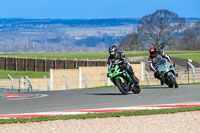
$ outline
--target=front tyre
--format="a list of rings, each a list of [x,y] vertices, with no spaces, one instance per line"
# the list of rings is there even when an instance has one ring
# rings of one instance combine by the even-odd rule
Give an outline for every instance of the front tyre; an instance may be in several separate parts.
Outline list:
[[[128,90],[129,90],[127,85],[125,83],[127,82],[122,83],[122,82],[119,78],[115,80],[116,85],[121,93],[124,95],[127,95],[128,94]]]
[[[134,94],[139,94],[141,91],[141,89],[139,85],[134,85],[133,89],[132,90]]]
[[[174,75],[172,75],[168,78],[170,78],[172,86],[174,85],[176,89],[177,87],[178,89],[178,85],[176,79]]]

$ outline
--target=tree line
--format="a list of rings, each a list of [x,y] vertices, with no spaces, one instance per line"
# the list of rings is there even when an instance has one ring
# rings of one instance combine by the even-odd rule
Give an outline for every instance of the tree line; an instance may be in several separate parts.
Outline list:
[[[0,24],[2,25],[0,28],[5,27],[8,25],[12,27],[20,27],[20,25],[27,26],[25,27],[32,25],[32,26],[41,25],[50,25],[61,24],[70,26],[74,27],[79,26],[115,26],[131,24],[138,24],[139,19],[137,18],[119,18],[101,19],[32,19],[14,18],[9,19],[3,18],[1,19],[0,20]]]
[[[153,13],[148,15],[143,16],[140,20],[137,28],[137,32],[128,34],[120,41],[119,45],[119,49],[129,51],[136,50],[146,50],[151,46],[155,46],[160,50],[166,49],[169,50],[199,50],[200,48],[200,20],[193,24],[194,25],[189,25],[186,21],[186,19],[181,17],[177,14],[168,10],[158,10]]]

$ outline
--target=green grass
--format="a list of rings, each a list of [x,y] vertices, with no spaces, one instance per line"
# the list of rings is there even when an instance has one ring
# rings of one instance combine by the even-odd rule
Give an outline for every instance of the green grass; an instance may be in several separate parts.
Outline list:
[[[43,76],[47,76],[45,77],[49,78],[49,72],[41,72],[27,71],[18,71],[4,70],[0,70],[0,79],[4,79],[8,78],[8,74],[9,74],[14,78],[18,78],[22,77],[27,76],[30,78],[43,78]]]
[[[37,122],[45,121],[62,120],[78,119],[82,119],[103,118],[116,117],[120,117],[125,116],[123,117],[134,116],[145,115],[162,114],[171,114],[181,112],[198,111],[200,111],[200,107],[185,107],[181,108],[177,108],[167,109],[149,110],[130,111],[117,112],[99,113],[90,114],[72,115],[54,116],[48,117],[50,116],[45,116],[33,118],[26,118],[8,119],[0,119],[0,124],[5,124],[20,123]]]
[[[197,62],[200,62],[200,54],[198,52],[197,54],[185,55],[179,55],[173,56],[173,57],[185,59],[190,59]]]
[[[197,82],[193,83],[188,83],[190,84],[186,83],[181,83],[178,85],[200,85],[200,82]],[[192,82],[191,80],[190,82]]]
[[[45,59],[43,58],[50,59],[107,59],[109,55],[108,52],[72,52],[68,53],[20,53],[4,54],[0,54],[1,57],[5,56],[10,57],[17,57],[28,58],[32,58]],[[127,57],[142,56],[148,56],[149,54],[149,52],[147,51],[127,51],[123,52],[125,53]],[[191,54],[199,53],[200,55],[200,51],[166,51],[169,55],[178,54]]]
[[[200,51],[164,51],[165,53],[170,54],[196,54],[200,53]]]

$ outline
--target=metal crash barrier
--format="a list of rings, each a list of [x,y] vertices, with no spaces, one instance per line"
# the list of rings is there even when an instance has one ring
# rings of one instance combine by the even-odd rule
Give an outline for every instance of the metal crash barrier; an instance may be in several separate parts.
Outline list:
[[[28,84],[28,91],[32,91],[32,88],[31,81],[28,76],[25,76],[25,78],[28,82],[29,86]]]

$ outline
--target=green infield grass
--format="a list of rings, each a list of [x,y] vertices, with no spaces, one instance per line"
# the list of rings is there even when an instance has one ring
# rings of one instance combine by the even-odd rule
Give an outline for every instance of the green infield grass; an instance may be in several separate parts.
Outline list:
[[[190,59],[197,62],[200,62],[200,54],[198,53],[194,53],[196,54],[184,55],[179,55],[173,56],[173,57],[185,59]]]
[[[43,76],[47,76],[45,77],[49,78],[49,72],[41,72],[27,71],[18,71],[4,70],[0,70],[0,79],[7,79],[8,78],[8,74],[12,76],[14,78],[22,78],[20,77],[28,76],[30,78],[43,78]]]
[[[84,119],[101,118],[118,117],[124,117],[135,116],[146,115],[163,114],[172,114],[180,112],[181,112],[200,111],[200,107],[184,107],[180,108],[176,108],[166,109],[148,110],[129,111],[117,112],[99,113],[93,113],[77,115],[71,115],[53,116],[44,116],[33,118],[28,118],[6,119],[0,119],[0,124],[5,124],[20,123],[37,122],[45,121],[62,120],[79,119]]]
[[[28,58],[45,59],[107,59],[109,55],[108,52],[71,52],[69,53],[18,53],[4,54],[0,54],[1,57],[11,57]],[[127,51],[123,52],[125,53],[127,57],[142,56],[148,56],[149,54],[149,52],[147,51]],[[166,53],[170,55],[185,54],[200,54],[200,51],[166,51]]]

